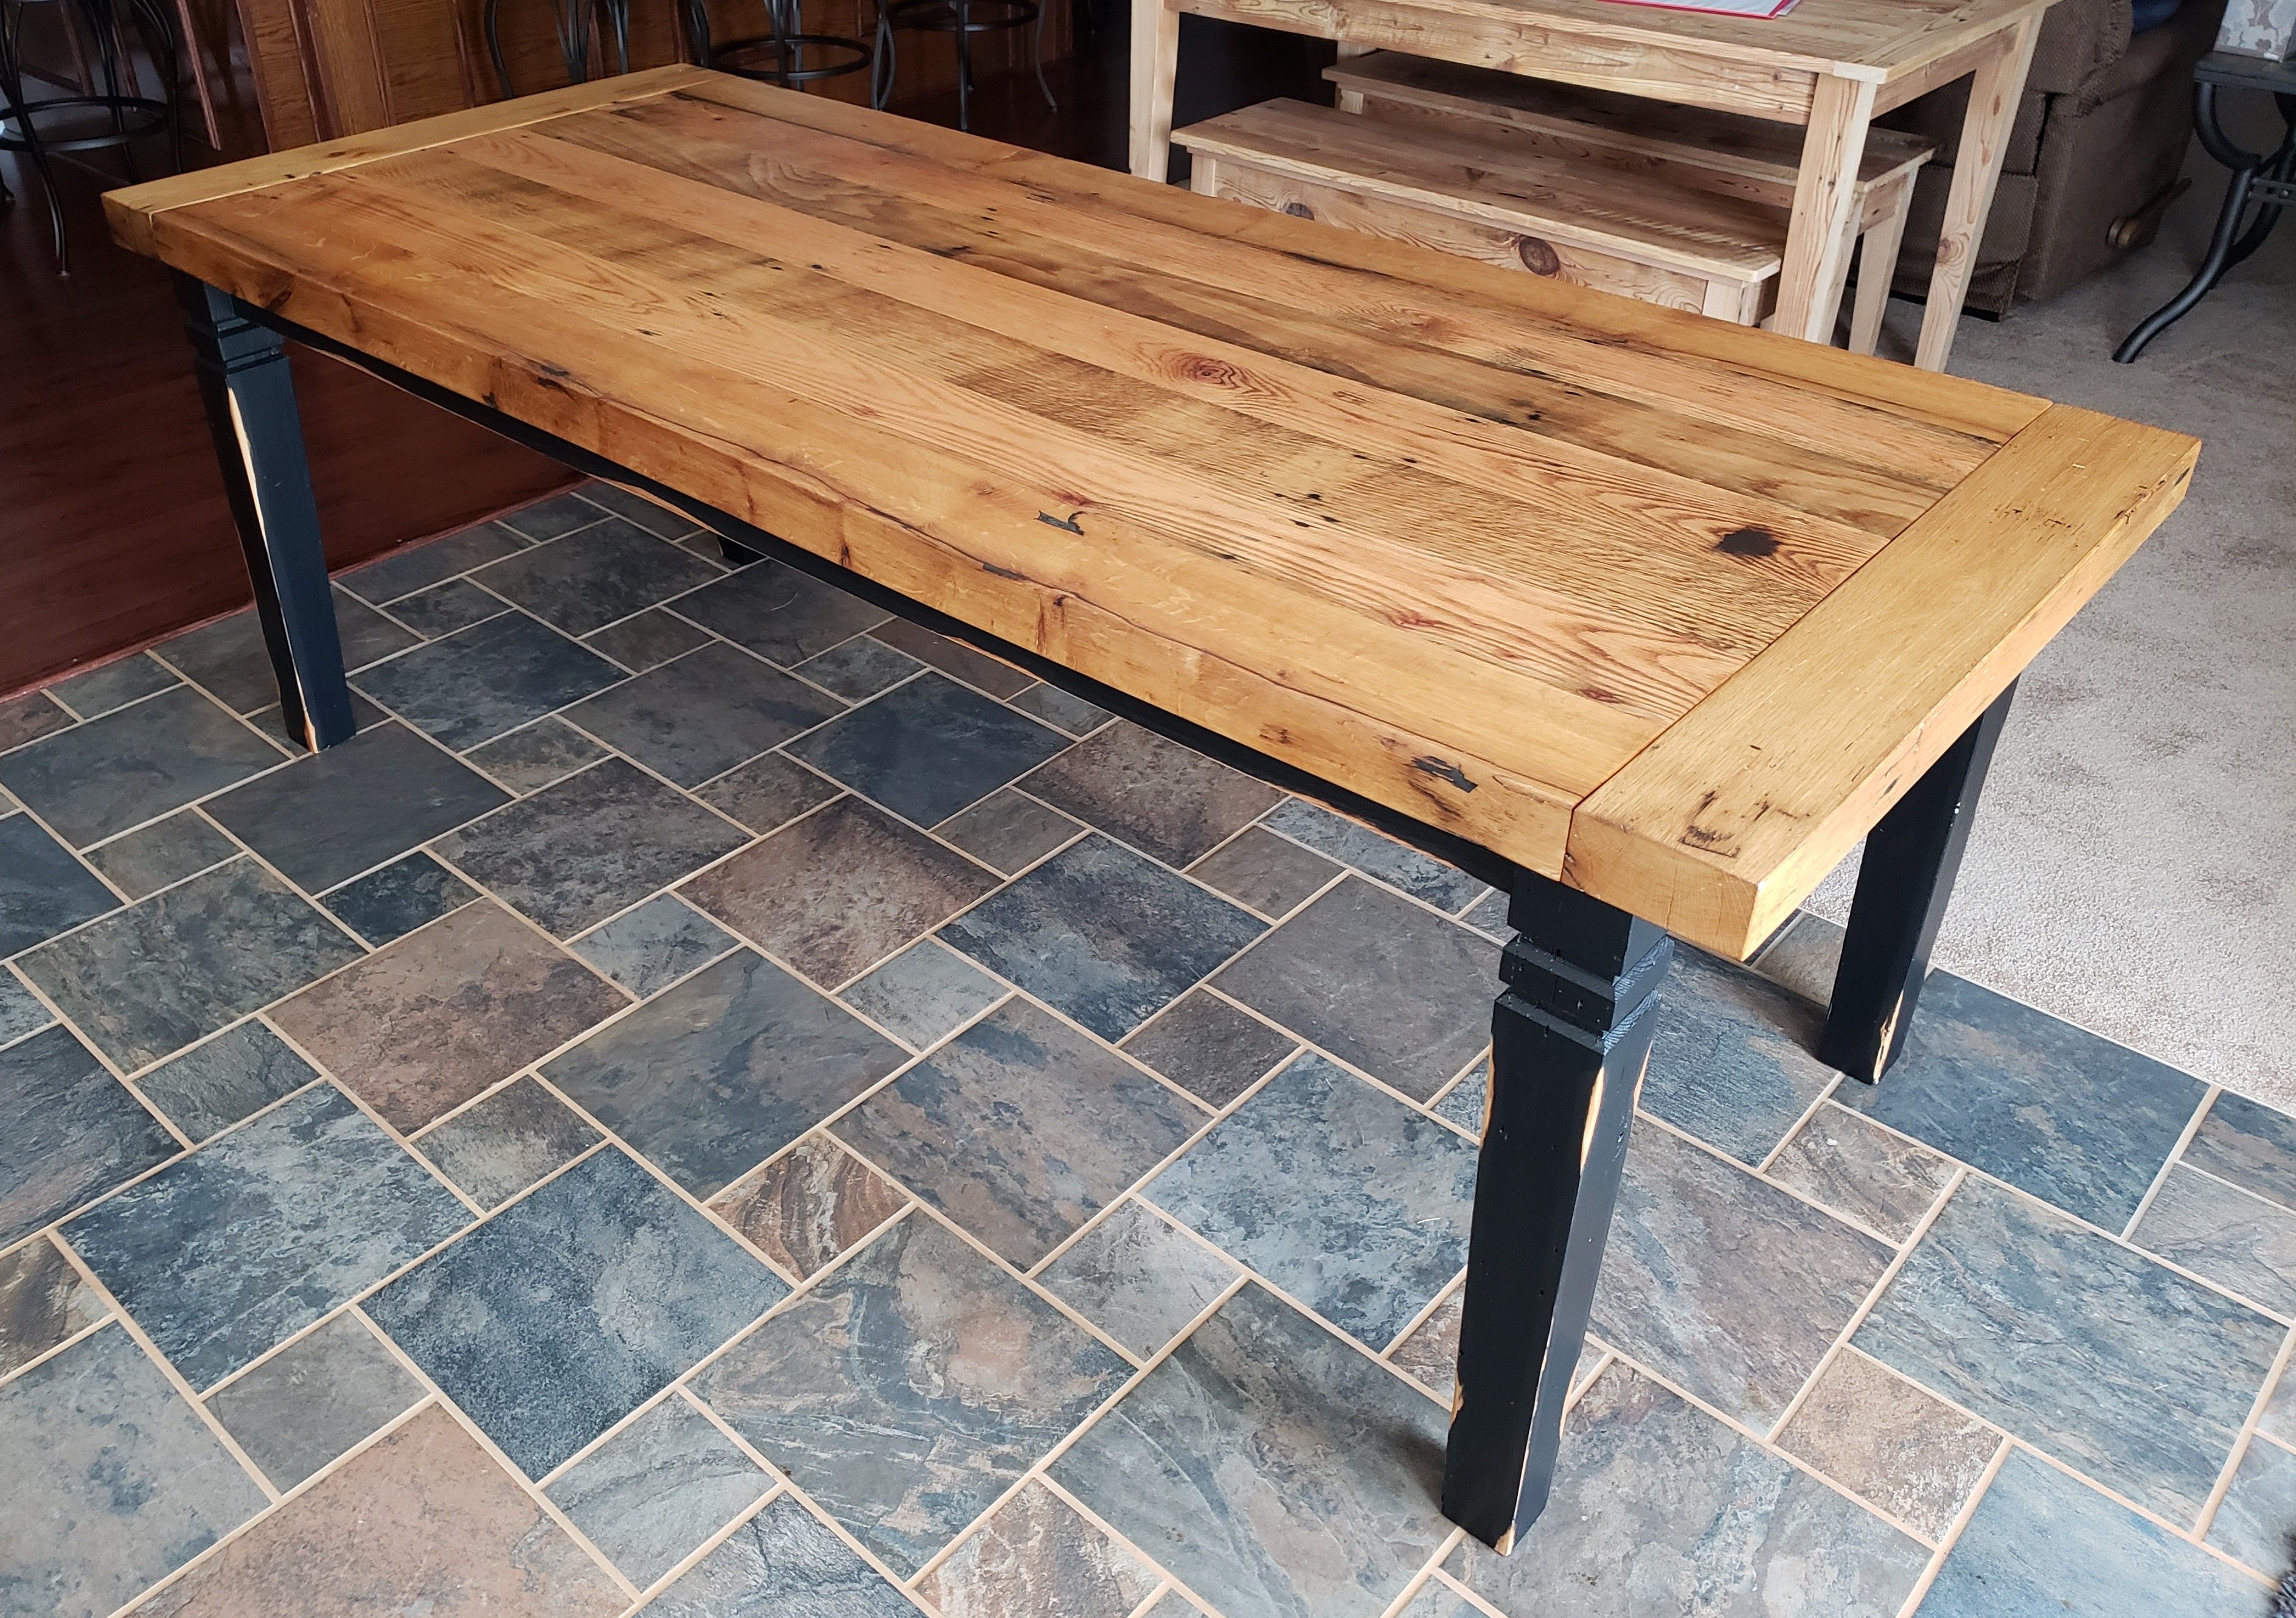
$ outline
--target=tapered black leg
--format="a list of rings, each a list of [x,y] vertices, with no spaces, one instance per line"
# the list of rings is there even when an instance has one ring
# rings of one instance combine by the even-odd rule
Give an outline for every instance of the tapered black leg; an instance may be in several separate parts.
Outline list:
[[[348,740],[355,727],[291,377],[282,338],[250,321],[234,298],[193,277],[176,278],[228,499],[246,557],[261,626],[278,680],[285,727],[316,751]]]
[[[1545,1507],[1560,1443],[1562,1407],[1583,1342],[1624,1160],[1635,1099],[1647,1061],[1672,944],[1664,931],[1559,883],[1525,874],[1516,882],[1508,920],[1519,935],[1502,959],[1505,989],[1496,1004],[1489,1096],[1472,1218],[1455,1411],[1447,1447],[1444,1514],[1504,1555]]]
[[[1980,793],[2014,692],[2013,682],[1881,821],[1867,837],[1818,1055],[1829,1065],[1861,1081],[1877,1081],[1896,1060],[1909,1030],[1930,957],[1963,856]]]

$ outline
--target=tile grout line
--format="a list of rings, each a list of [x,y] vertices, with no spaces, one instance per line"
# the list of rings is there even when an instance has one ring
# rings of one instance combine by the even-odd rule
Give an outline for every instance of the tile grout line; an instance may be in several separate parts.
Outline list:
[[[1931,1590],[2010,1454],[2016,1447],[2014,1439],[2004,1433],[1968,1496],[1948,1525],[1898,1610],[1898,1618],[1914,1618]]]
[[[2117,1234],[2122,1241],[2133,1244],[2136,1229],[2168,1182],[2174,1169],[2180,1163],[2203,1121],[2211,1112],[2218,1096],[2223,1093],[2220,1086],[2210,1084],[2148,1186],[2124,1228]]]
[[[2284,1334],[2280,1346],[2247,1415],[2218,1475],[2194,1520],[2194,1537],[2205,1542],[2259,1432],[2263,1417],[2289,1364],[2292,1349],[2296,1349],[2296,1330]]]
[[[1464,1294],[1465,1269],[1463,1265],[1461,1270],[1446,1281],[1428,1302],[1416,1311],[1376,1355],[1391,1365],[1394,1353],[1430,1320],[1453,1295]]]
[[[1433,1582],[1442,1563],[1464,1539],[1466,1531],[1445,1519],[1448,1532],[1440,1538],[1430,1556],[1381,1610],[1381,1618],[1400,1618],[1416,1601],[1419,1595]]]
[[[1803,1111],[1793,1120],[1785,1131],[1751,1169],[1757,1176],[1767,1179],[1776,1161],[1809,1125],[1829,1098],[1833,1096],[1846,1080],[1845,1076],[1837,1071],[1831,1073],[1828,1080]],[[1659,991],[1663,996],[1662,984]]]
[[[37,1368],[86,1341],[116,1318],[116,1314],[107,1310],[92,1322],[45,1348],[0,1376],[0,1388],[4,1388],[28,1376]]]
[[[1862,1221],[1816,1200],[1813,1196],[1791,1186],[1755,1173],[1745,1162],[1659,1115],[1642,1109],[1638,1093],[1634,1115],[1635,1128],[1652,1128],[1693,1148],[1710,1159],[1785,1195],[1837,1224],[1894,1251],[1910,1250],[1911,1239],[1902,1244],[1865,1225]],[[1948,1159],[1957,1169],[1965,1167],[1956,1160]]]
[[[2013,1434],[2017,1448],[2067,1477],[2080,1482],[2147,1519],[2188,1546],[2206,1553],[2210,1557],[2268,1589],[2276,1581],[2248,1566],[2221,1549],[2199,1538],[2189,1529],[2180,1528],[2152,1508],[2145,1507],[2112,1490],[2061,1458]]]
[[[1471,1589],[1446,1569],[1439,1565],[1431,1582],[1439,1582],[1446,1589],[1469,1603],[1473,1611],[1488,1618],[1504,1618],[1496,1607],[1486,1598]]]

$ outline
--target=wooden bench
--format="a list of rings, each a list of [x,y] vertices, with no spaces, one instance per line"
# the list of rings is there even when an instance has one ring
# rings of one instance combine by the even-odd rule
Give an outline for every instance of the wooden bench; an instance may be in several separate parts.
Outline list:
[[[1802,132],[1793,127],[1740,115],[1675,105],[1390,52],[1347,56],[1323,76],[1335,86],[1339,108],[1387,119],[1501,127],[1535,149],[1659,176],[1678,184],[1790,211],[1798,177]],[[1932,142],[1907,133],[1874,128],[1865,144],[1849,229],[1863,252],[1849,346],[1857,353],[1874,353],[1919,169],[1935,153]],[[1841,253],[1830,306],[1837,310],[1851,254]]]
[[[1195,191],[1226,197],[1744,324],[1760,320],[1782,264],[1785,220],[1775,209],[1656,177],[1574,161],[1488,123],[1456,127],[1357,115],[1292,101],[1273,101],[1177,131],[1172,138],[1191,151]]]

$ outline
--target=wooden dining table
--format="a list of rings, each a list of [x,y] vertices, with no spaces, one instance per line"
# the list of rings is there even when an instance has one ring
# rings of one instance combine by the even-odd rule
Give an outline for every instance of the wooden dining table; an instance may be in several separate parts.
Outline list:
[[[1673,940],[1742,959],[1863,837],[1867,846],[1826,1036],[1833,1060],[1872,1080],[1900,1042],[2008,694],[2020,671],[2182,498],[2199,446],[2181,434],[1452,258],[697,69],[668,68],[169,178],[106,197],[118,240],[173,267],[289,722],[323,748],[353,728],[283,344],[303,342],[707,523],[746,554],[833,581],[1155,729],[1449,859],[1511,894],[1470,1255],[1444,1510],[1501,1548],[1543,1504]]]
[[[1161,181],[1167,176],[1182,12],[1338,40],[1343,51],[1384,49],[1803,127],[1805,130],[1772,329],[1824,343],[1833,341],[1843,261],[1854,248],[1853,197],[1872,119],[1964,77],[1972,80],[1915,359],[1921,368],[1944,370],[1998,180],[2041,20],[2053,0],[1800,0],[1781,17],[1734,16],[1620,0],[1132,0],[1130,167],[1136,175]]]

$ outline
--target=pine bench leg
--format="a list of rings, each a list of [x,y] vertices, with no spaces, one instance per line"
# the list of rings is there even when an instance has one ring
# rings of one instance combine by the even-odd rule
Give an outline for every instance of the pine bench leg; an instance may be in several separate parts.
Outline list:
[[[1854,1079],[1876,1082],[1894,1062],[1903,1047],[1965,845],[1982,784],[2014,693],[2013,682],[1881,821],[1867,838],[1818,1054],[1821,1060]]]
[[[1562,1409],[1587,1327],[1624,1160],[1634,1103],[1647,1061],[1672,942],[1662,930],[1542,876],[1519,875],[1508,919],[1520,936],[1504,953],[1505,988],[1495,1006],[1492,1069],[1472,1217],[1455,1412],[1447,1441],[1443,1508],[1448,1517],[1505,1555],[1545,1507],[1559,1447]]]
[[[233,518],[243,548],[266,645],[277,678],[286,729],[316,751],[349,739],[355,726],[291,376],[282,337],[249,319],[236,299],[191,276],[177,274],[176,285]]]

